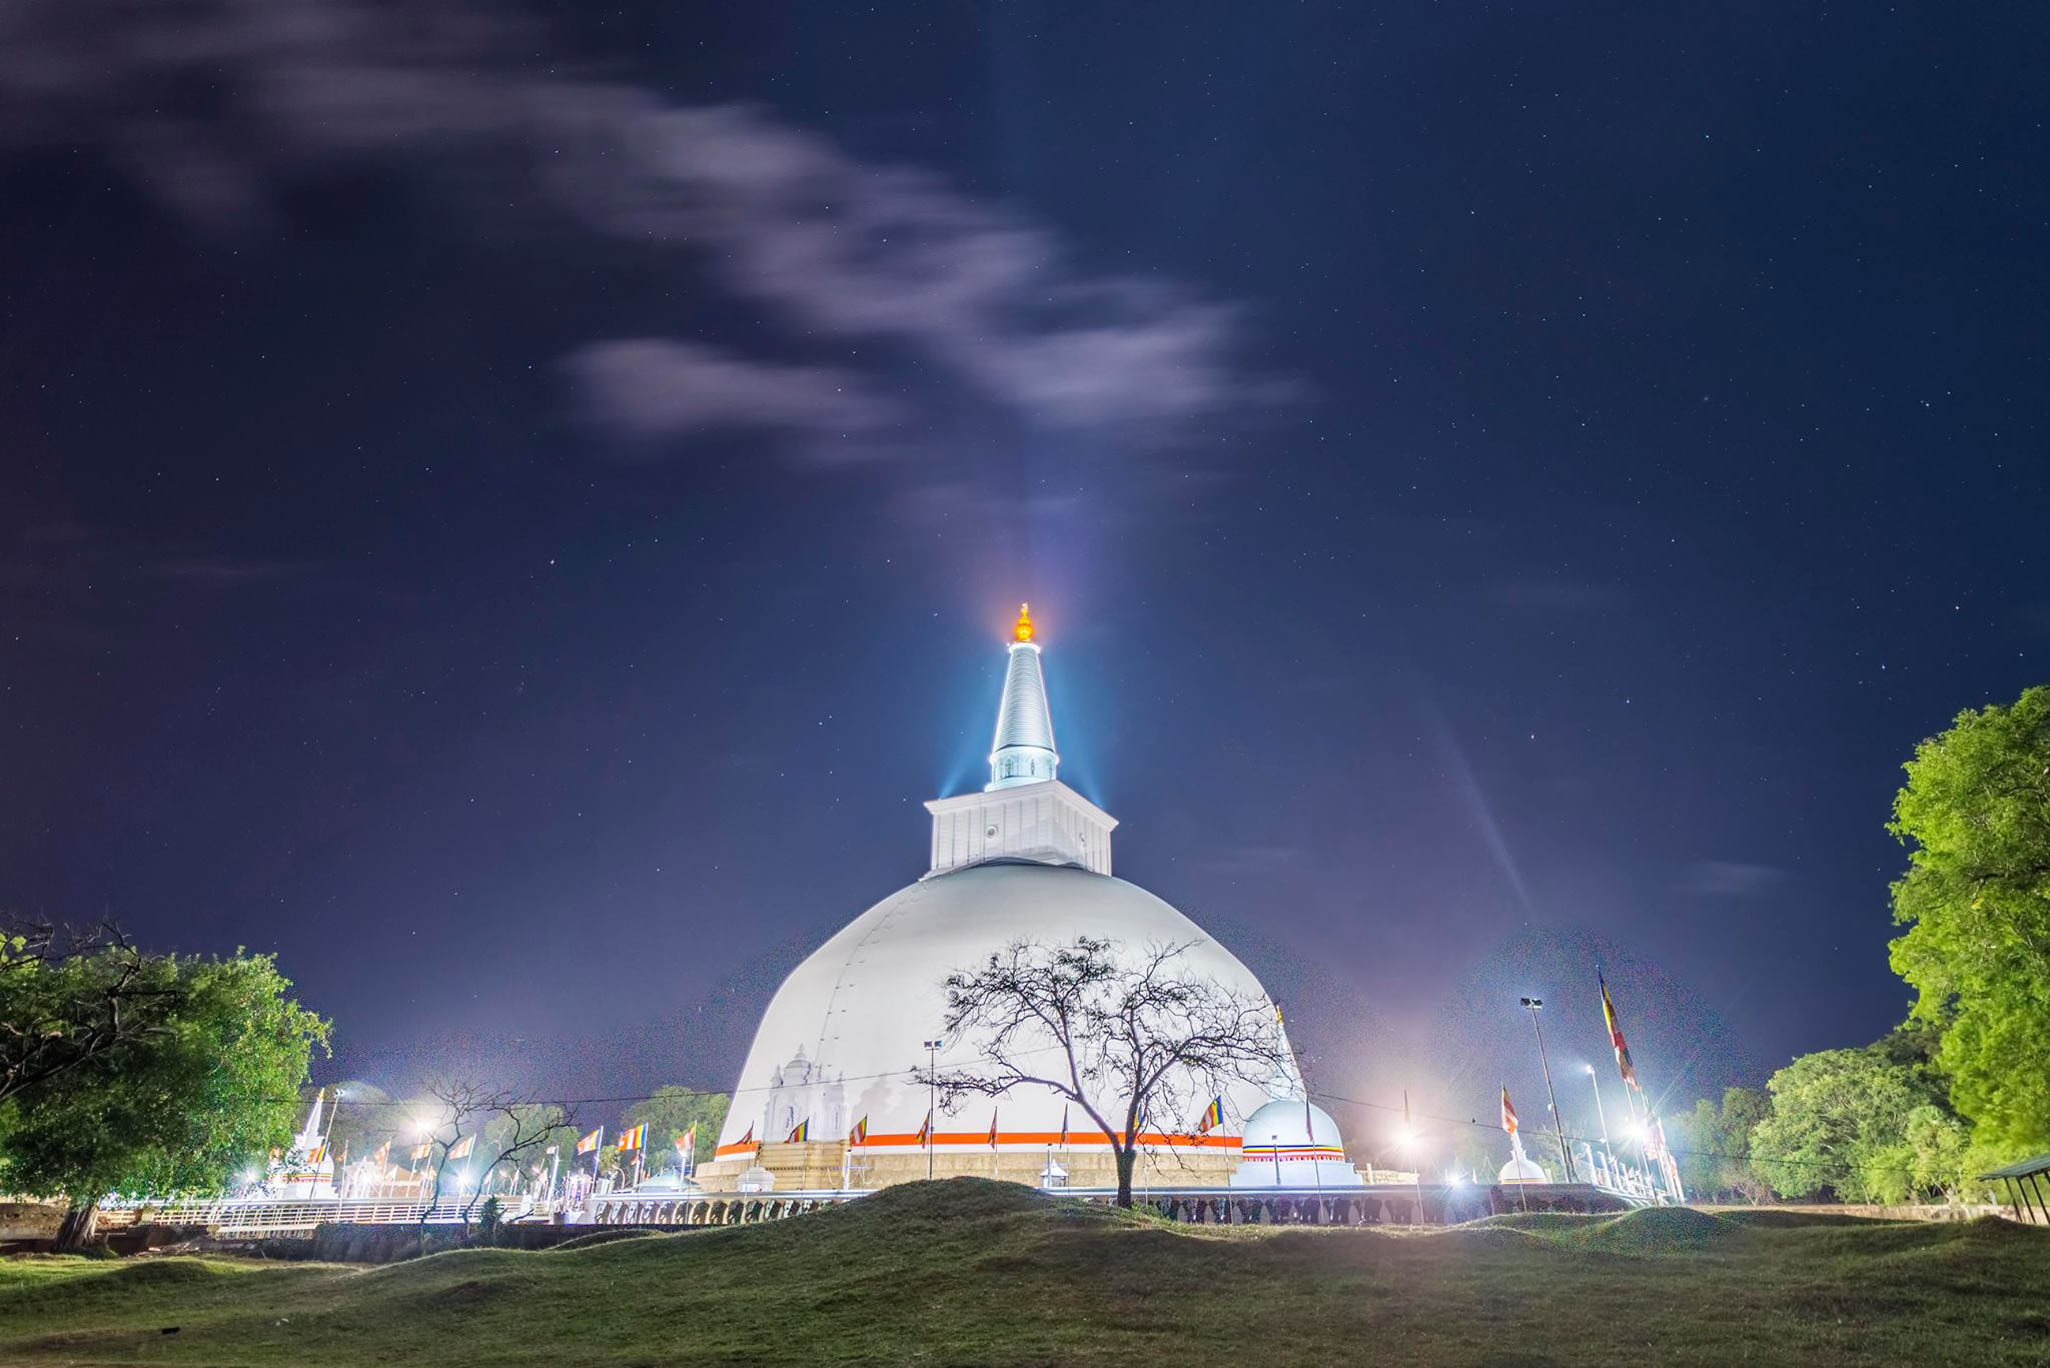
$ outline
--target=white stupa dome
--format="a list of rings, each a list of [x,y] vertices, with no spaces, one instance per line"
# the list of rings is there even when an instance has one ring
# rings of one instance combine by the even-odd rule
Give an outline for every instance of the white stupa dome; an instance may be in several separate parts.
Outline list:
[[[1185,970],[1260,1002],[1268,999],[1257,979],[1234,955],[1173,906],[1110,873],[1110,835],[1117,821],[1057,779],[1058,757],[1031,620],[1022,612],[1009,657],[985,790],[927,803],[933,818],[930,870],[922,879],[874,904],[791,971],[763,1013],[716,1149],[718,1161],[737,1161],[761,1142],[783,1142],[808,1123],[805,1140],[838,1142],[864,1121],[863,1156],[917,1155],[931,1099],[912,1074],[929,1063],[925,1042],[944,1036],[947,976],[976,969],[1015,941],[1056,944],[1086,935],[1138,951],[1162,945],[1185,946]],[[1109,1148],[1087,1113],[1041,1085],[1023,1085],[934,1117],[932,1153],[945,1173],[949,1154],[976,1162],[994,1150]],[[1210,1099],[1192,1087],[1171,1088],[1196,1115],[1149,1115],[1141,1129],[1162,1147],[1191,1146],[1229,1161],[1238,1157],[1242,1119],[1269,1104],[1269,1090],[1242,1083],[1225,1091],[1223,1123],[1199,1132],[1198,1118]],[[980,1057],[976,1038],[946,1039],[935,1060],[940,1069],[972,1066]],[[1335,1122],[1313,1108],[1312,1138],[1343,1156]]]
[[[1347,1158],[1337,1123],[1328,1113],[1298,1095],[1273,1097],[1247,1117],[1242,1127],[1242,1165],[1232,1180],[1232,1187],[1321,1187],[1362,1185],[1363,1180]]]
[[[1527,1156],[1522,1147],[1520,1136],[1512,1134],[1512,1158],[1499,1169],[1497,1182],[1504,1184],[1525,1183],[1549,1183],[1551,1179],[1542,1166]]]
[[[723,1148],[750,1132],[757,1139],[781,1140],[807,1119],[815,1139],[838,1139],[865,1116],[868,1148],[914,1147],[929,1106],[928,1092],[910,1074],[928,1061],[921,1042],[942,1035],[948,974],[978,967],[1015,940],[1055,943],[1086,935],[1134,946],[1191,943],[1185,959],[1190,973],[1213,978],[1228,989],[1264,999],[1259,982],[1239,960],[1171,905],[1127,881],[1079,868],[995,861],[931,876],[889,896],[850,923],[794,969],[773,998],[757,1030],[720,1140]],[[935,1118],[938,1150],[961,1144],[986,1152],[993,1110],[1001,1146],[1054,1144],[1067,1111],[1071,1143],[1090,1144],[1093,1127],[1086,1114],[1044,1088],[1019,1089]],[[1263,1089],[1246,1084],[1226,1096],[1228,1116],[1242,1116],[1267,1100]],[[973,1037],[949,1042],[937,1055],[939,1066],[972,1064],[979,1054]],[[1151,1129],[1185,1131],[1196,1117],[1156,1117]]]

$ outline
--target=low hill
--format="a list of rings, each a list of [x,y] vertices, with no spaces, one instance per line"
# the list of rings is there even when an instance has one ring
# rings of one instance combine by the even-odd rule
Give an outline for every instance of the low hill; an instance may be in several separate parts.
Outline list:
[[[595,1365],[835,1363],[1275,1365],[1349,1363],[2044,1363],[2050,1351],[2050,1233],[1989,1221],[1961,1225],[1756,1221],[1671,1210],[1586,1218],[1507,1218],[1427,1232],[1175,1226],[979,1179],[903,1186],[851,1205],[773,1225],[626,1238],[541,1252],[470,1250],[372,1269],[183,1258],[121,1262],[41,1258],[0,1263],[0,1363],[250,1365]]]

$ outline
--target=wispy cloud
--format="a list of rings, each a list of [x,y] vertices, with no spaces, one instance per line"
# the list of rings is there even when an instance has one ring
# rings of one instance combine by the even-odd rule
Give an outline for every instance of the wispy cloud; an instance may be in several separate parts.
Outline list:
[[[267,584],[308,574],[317,568],[314,562],[242,558],[214,555],[171,557],[144,563],[140,568],[146,575],[195,587],[225,589],[257,584]]]
[[[893,406],[868,392],[865,382],[848,372],[831,368],[791,366],[751,361],[698,344],[662,339],[632,339],[590,344],[564,361],[580,390],[587,415],[623,437],[647,439],[755,426],[826,437],[864,432],[890,420]]]
[[[1679,883],[1681,891],[1690,895],[1708,897],[1743,897],[1761,893],[1784,883],[1792,877],[1789,871],[1769,865],[1719,860],[1706,860],[1692,863],[1683,869]]]
[[[412,164],[440,187],[485,177],[525,184],[529,201],[568,213],[592,231],[670,250],[722,290],[760,305],[781,327],[781,353],[832,338],[875,340],[921,367],[1045,427],[1115,431],[1126,446],[1170,441],[1222,413],[1275,395],[1245,378],[1231,357],[1237,327],[1232,308],[1151,281],[1078,269],[1056,234],[1014,211],[977,202],[922,171],[871,163],[757,108],[676,106],[629,82],[535,65],[533,28],[445,0],[0,0],[0,141],[97,142],[177,213],[214,225],[266,214],[277,176],[338,163]],[[592,416],[646,434],[765,421],[777,428],[875,424],[881,412],[858,384],[821,386],[828,375],[712,352],[701,339],[670,341],[667,354],[647,339],[616,339],[569,364],[615,400]],[[622,392],[611,379],[662,371],[680,387],[676,396]]]

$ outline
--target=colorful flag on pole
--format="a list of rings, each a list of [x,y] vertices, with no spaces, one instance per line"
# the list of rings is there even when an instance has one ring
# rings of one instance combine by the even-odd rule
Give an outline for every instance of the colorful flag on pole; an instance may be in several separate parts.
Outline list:
[[[428,1158],[432,1150],[432,1141],[421,1143],[415,1146],[411,1152],[411,1159],[416,1164]]]
[[[373,1163],[380,1167],[387,1163],[392,1142],[388,1139],[373,1155]]]
[[[458,1139],[450,1148],[448,1152],[448,1158],[452,1160],[459,1160],[467,1157],[475,1150],[475,1134]]]
[[[694,1154],[696,1126],[694,1122],[686,1132],[676,1138],[676,1146],[686,1165]]]
[[[1223,1101],[1221,1095],[1212,1100],[1203,1113],[1197,1125],[1197,1134],[1206,1134],[1223,1123]]]
[[[867,1119],[865,1115],[856,1122],[849,1135],[849,1145],[859,1145],[865,1143],[867,1136]]]
[[[1519,1123],[1505,1084],[1501,1088],[1501,1125],[1505,1132],[1512,1137],[1517,1134]]]
[[[1069,1143],[1069,1107],[1064,1104],[1063,1116],[1059,1136],[1059,1145],[1065,1149]]]
[[[927,1147],[931,1141],[933,1120],[931,1111],[929,1110],[917,1132],[916,1143],[919,1147]]]
[[[809,1121],[808,1117],[794,1128],[787,1138],[786,1143],[799,1143],[808,1141],[809,1131]]]
[[[326,1146],[322,1144],[314,1147],[307,1156],[307,1165],[317,1167],[322,1163],[326,1156]]]
[[[596,1152],[601,1146],[603,1130],[602,1126],[579,1138],[575,1147],[575,1153],[579,1155]]]
[[[1622,1079],[1628,1087],[1637,1088],[1638,1084],[1630,1054],[1602,974],[1598,968],[1598,979],[1605,1022]]]
[[[999,1135],[998,1128],[997,1110],[993,1108],[991,1125],[988,1133],[987,1142],[992,1149],[997,1148]]]
[[[619,1152],[642,1150],[646,1138],[647,1128],[646,1122],[621,1131],[615,1146]]]

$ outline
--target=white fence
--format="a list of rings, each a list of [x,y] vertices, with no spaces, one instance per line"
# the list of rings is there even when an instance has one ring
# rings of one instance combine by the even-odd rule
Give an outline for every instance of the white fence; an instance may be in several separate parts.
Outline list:
[[[336,1199],[230,1199],[217,1201],[126,1204],[103,1207],[103,1224],[135,1224],[202,1225],[217,1234],[242,1235],[309,1233],[319,1225],[331,1223],[448,1225],[465,1223],[464,1202],[441,1202],[429,1210],[424,1203]],[[501,1198],[501,1220],[511,1221],[545,1214],[530,1196],[513,1199]],[[483,1207],[483,1199],[470,1204],[467,1219],[474,1223]]]

